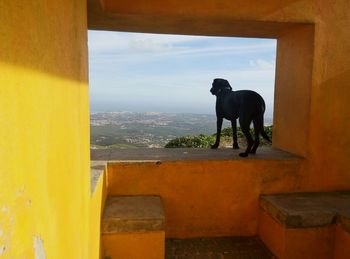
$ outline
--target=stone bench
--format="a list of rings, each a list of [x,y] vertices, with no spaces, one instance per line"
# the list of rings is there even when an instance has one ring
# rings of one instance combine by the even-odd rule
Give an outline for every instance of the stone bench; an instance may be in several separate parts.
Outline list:
[[[122,258],[135,259],[142,258],[157,259],[164,258],[165,236],[165,218],[161,198],[158,196],[111,196],[107,198],[101,224],[102,246],[102,252],[105,258]]]
[[[331,193],[300,193],[288,194],[264,195],[260,197],[260,205],[261,209],[260,213],[259,236],[278,258],[346,258],[350,253],[350,192],[333,192]]]

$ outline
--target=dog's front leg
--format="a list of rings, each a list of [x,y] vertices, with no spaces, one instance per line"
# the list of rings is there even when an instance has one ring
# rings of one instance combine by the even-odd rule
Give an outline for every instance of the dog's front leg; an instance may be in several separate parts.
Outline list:
[[[216,140],[214,144],[214,145],[211,146],[212,149],[215,149],[219,147],[220,141],[221,131],[222,127],[223,119],[222,117],[218,117],[217,120],[217,125]]]
[[[233,149],[239,149],[239,147],[237,137],[237,124],[236,119],[232,119],[234,120],[231,120],[231,123],[233,135]]]

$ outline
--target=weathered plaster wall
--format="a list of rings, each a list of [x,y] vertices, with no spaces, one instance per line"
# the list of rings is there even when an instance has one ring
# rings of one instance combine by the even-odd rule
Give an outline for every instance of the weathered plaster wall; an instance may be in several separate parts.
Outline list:
[[[2,0],[0,4],[0,188],[0,256],[18,258],[39,256],[49,258],[89,258],[88,246],[90,217],[89,190],[89,121],[87,75],[86,2],[81,0],[45,1]],[[126,0],[103,0],[104,7],[110,18],[103,20],[97,11],[89,19],[90,28],[118,29],[134,31],[241,36],[276,37],[280,39],[279,45],[283,50],[296,26],[305,23],[316,24],[313,39],[312,77],[309,83],[301,82],[310,94],[309,106],[304,109],[309,112],[309,124],[304,125],[307,116],[300,116],[301,120],[297,120],[292,133],[276,125],[275,132],[281,136],[276,147],[305,154],[306,162],[298,182],[285,188],[283,181],[276,185],[271,183],[270,190],[281,191],[350,189],[350,183],[350,110],[347,103],[350,98],[350,2],[346,0],[270,0],[264,1],[252,0],[222,1],[196,0],[185,2],[169,0],[130,1]],[[242,174],[237,178],[225,171],[221,172],[222,181],[226,184],[222,194],[238,191],[227,183],[234,181],[245,182],[255,190],[249,200],[256,208],[258,194],[254,184],[271,170],[280,169],[267,164],[261,172],[251,167],[253,178]],[[192,172],[202,172],[201,184],[203,188],[214,188],[210,181],[212,174],[208,165],[196,169],[194,164],[187,168]],[[304,54],[293,48],[286,47],[286,57]],[[283,78],[275,83],[291,81],[288,71],[280,71]],[[171,183],[176,183],[175,173],[167,175],[159,174]],[[252,229],[241,228],[236,233],[254,233]],[[297,58],[285,69],[297,66],[301,60]],[[292,73],[304,79],[303,69]],[[293,106],[285,106],[286,114],[292,114]],[[232,211],[233,218],[227,220],[241,221]],[[248,215],[254,217],[256,211],[250,211]],[[193,198],[203,199],[192,192]],[[283,89],[283,85],[276,85],[277,89]],[[224,163],[223,167],[228,167],[231,163]],[[237,193],[245,194],[244,189]],[[298,131],[302,136],[298,140]],[[173,229],[174,233],[182,229]]]
[[[303,159],[274,160],[238,160],[214,161],[201,160],[197,161],[174,161],[150,162],[112,162],[108,163],[107,177],[108,195],[161,195],[164,207],[166,222],[166,236],[181,238],[209,236],[252,236],[257,234],[259,203],[258,198],[261,193],[268,193],[291,192],[298,188],[301,173],[300,169],[304,161]]]
[[[94,191],[91,195],[90,212],[90,227],[89,225],[90,230],[89,239],[89,258],[96,258],[94,259],[100,258],[101,254],[100,243],[100,228],[101,216],[103,213],[104,205],[106,198],[107,193],[106,192],[107,190],[105,176],[104,172],[99,178]]]
[[[89,220],[89,117],[87,71],[87,46],[86,3],[82,0],[45,1],[1,0],[0,6],[0,161],[0,258],[90,258],[88,250]]]
[[[310,25],[306,25],[286,30],[278,39],[276,66],[275,88],[273,145],[276,147],[304,157],[308,156],[308,142],[310,113],[311,91],[312,73],[314,46],[314,26]]]
[[[316,1],[315,20],[316,24],[315,39],[314,65],[312,86],[310,124],[310,136],[309,145],[310,149],[309,160],[310,162],[305,171],[305,184],[311,190],[319,190],[350,189],[350,164],[349,160],[350,154],[350,110],[349,106],[350,92],[350,1],[344,0],[342,1]]]
[[[152,0],[148,1],[136,0],[131,3],[126,0],[102,0],[103,8],[98,9],[96,0],[88,0],[89,10],[89,28],[98,29],[169,33],[239,36],[278,38],[278,47],[275,108],[276,114],[274,132],[276,136],[275,147],[305,156],[308,162],[303,170],[304,175],[300,187],[305,191],[350,189],[350,119],[350,111],[348,102],[350,95],[350,0],[288,0],[284,1],[274,0],[261,1],[255,0],[220,0],[216,1],[206,0],[195,0],[186,2],[167,0]]]

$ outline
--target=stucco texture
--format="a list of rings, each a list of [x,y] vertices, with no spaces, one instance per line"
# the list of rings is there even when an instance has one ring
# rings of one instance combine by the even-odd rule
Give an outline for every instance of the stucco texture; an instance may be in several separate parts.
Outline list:
[[[350,110],[347,103],[350,98],[350,25],[350,2],[346,0],[290,0],[286,1],[272,0],[264,1],[248,0],[225,1],[195,0],[186,2],[167,0],[151,0],[146,2],[141,0],[130,2],[126,0],[103,0],[100,8],[95,0],[88,0],[88,27],[95,29],[202,35],[215,35],[278,38],[276,68],[273,146],[304,157],[308,160],[303,169],[302,191],[325,191],[350,189],[350,164],[347,159],[350,155]]]
[[[268,0],[264,1],[252,0],[195,0],[186,2],[169,0],[130,1],[126,0],[103,0],[101,8],[98,0],[88,0],[88,9],[85,1],[79,0],[46,1],[2,0],[0,4],[0,213],[0,257],[9,258],[89,258],[89,243],[98,237],[90,237],[90,226],[94,222],[89,211],[100,204],[90,205],[89,174],[89,114],[87,72],[87,28],[147,32],[258,37],[278,38],[275,109],[274,146],[305,157],[302,168],[282,168],[290,172],[285,176],[293,178],[289,181],[270,181],[266,189],[260,189],[256,182],[278,174],[279,166],[264,161],[259,167],[240,164],[242,168],[248,167],[250,174],[238,173],[237,178],[232,174],[229,161],[215,165],[226,169],[217,176],[223,181],[241,181],[243,185],[252,187],[251,191],[241,188],[236,191],[227,183],[221,191],[222,195],[231,194],[246,200],[248,216],[254,223],[247,228],[237,226],[235,233],[255,233],[257,212],[257,198],[260,191],[325,191],[350,189],[350,111],[349,107],[350,91],[350,2],[346,0]],[[233,217],[222,222],[202,220],[204,213],[188,221],[180,219],[194,208],[201,213],[207,209],[196,192],[190,192],[189,182],[181,183],[172,168],[169,174],[157,171],[171,187],[174,183],[187,188],[188,193],[196,202],[181,215],[165,204],[170,216],[169,221],[175,228],[167,230],[176,235],[181,236],[182,231],[192,230],[199,234],[207,226],[206,233],[217,233],[209,227],[225,226],[230,220],[243,221],[234,211],[228,211]],[[211,183],[213,167],[200,164],[185,166],[192,174],[182,175],[181,179],[192,181],[193,175],[202,174],[199,183],[209,193],[220,192]],[[148,184],[140,183],[140,191],[145,192],[157,182],[150,178]],[[161,185],[155,185],[160,190],[174,199],[178,196],[175,191],[163,190]],[[197,220],[194,226],[183,224],[192,220]],[[137,174],[130,172],[130,180]],[[123,189],[113,189],[117,194]]]
[[[4,0],[0,2],[0,160],[0,258],[89,258],[88,242],[89,238],[89,117],[87,71],[87,42],[86,7],[85,1],[41,1]]]

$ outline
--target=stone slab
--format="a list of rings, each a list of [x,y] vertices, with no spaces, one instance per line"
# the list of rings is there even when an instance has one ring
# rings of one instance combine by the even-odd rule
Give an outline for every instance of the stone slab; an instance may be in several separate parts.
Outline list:
[[[105,170],[107,163],[108,162],[102,161],[91,161],[90,168],[90,194],[92,195],[95,191],[97,184],[101,176]]]
[[[348,205],[349,210],[339,212],[338,216],[337,217],[337,222],[346,232],[350,233],[350,205]]]
[[[126,149],[91,149],[91,160],[106,160],[110,161],[127,160],[158,160],[162,161],[191,160],[243,160],[247,161],[252,160],[302,160],[302,158],[300,157],[284,151],[267,147],[262,147],[257,150],[257,154],[248,156],[247,158],[243,158],[238,155],[244,149],[235,150],[228,148],[220,148],[215,150],[207,148],[148,148]]]
[[[260,206],[271,216],[280,223],[289,228],[301,228],[325,226],[334,223],[340,215],[349,215],[350,203],[350,192],[334,192],[330,193],[298,193],[288,194],[262,195],[260,198]],[[342,222],[346,222],[346,217],[344,216]]]
[[[163,207],[161,199],[159,196],[109,196],[107,199],[102,220],[102,234],[113,233],[137,232],[158,231],[164,231],[165,223],[165,219]]]

